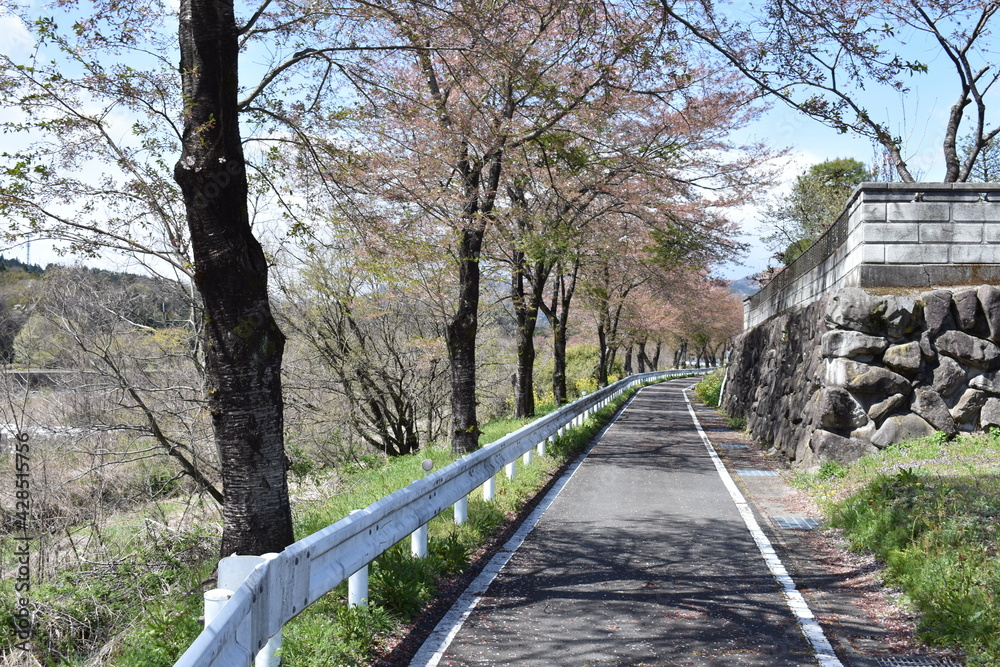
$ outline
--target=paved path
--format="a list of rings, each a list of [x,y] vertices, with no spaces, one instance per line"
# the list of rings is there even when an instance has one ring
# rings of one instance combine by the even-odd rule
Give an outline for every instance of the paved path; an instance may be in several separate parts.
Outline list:
[[[600,440],[471,613],[440,660],[440,665],[759,665],[767,667],[817,664],[817,660],[712,460],[695,427],[681,390],[691,379],[652,386],[641,391]]]

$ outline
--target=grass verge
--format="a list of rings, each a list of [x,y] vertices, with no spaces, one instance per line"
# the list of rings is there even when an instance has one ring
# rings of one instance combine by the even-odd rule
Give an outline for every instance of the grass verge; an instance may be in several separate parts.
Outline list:
[[[933,645],[960,647],[967,653],[969,665],[1000,665],[1000,561],[997,550],[1000,515],[1000,431],[987,434],[963,435],[949,442],[942,434],[893,446],[846,467],[835,463],[824,464],[816,474],[800,477],[797,482],[819,500],[831,526],[842,529],[853,550],[873,552],[884,563],[887,582],[900,587],[919,614],[919,638]]]

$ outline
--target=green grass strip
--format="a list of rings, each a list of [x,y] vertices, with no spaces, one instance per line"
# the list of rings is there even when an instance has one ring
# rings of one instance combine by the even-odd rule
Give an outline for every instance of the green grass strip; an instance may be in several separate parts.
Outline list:
[[[969,665],[1000,665],[1000,555],[997,548],[1000,529],[1000,432],[960,436],[950,442],[943,434],[896,445],[847,467],[826,463],[817,474],[798,479],[822,504],[831,526],[842,529],[853,550],[872,553],[885,563],[887,582],[900,587],[919,614],[918,636],[929,644],[962,648],[967,653]]]

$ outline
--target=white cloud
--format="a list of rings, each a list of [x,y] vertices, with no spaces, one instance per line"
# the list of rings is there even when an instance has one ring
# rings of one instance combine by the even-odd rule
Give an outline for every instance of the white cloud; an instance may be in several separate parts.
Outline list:
[[[28,53],[33,48],[35,43],[33,38],[19,17],[9,14],[0,8],[0,53],[10,57],[15,57]]]

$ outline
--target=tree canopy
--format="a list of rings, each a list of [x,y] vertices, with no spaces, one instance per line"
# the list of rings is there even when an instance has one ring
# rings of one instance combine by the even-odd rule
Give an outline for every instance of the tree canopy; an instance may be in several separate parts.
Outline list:
[[[952,105],[937,128],[945,167],[944,182],[967,181],[980,152],[998,135],[1000,127],[990,123],[989,105],[993,88],[999,76],[990,27],[1000,6],[996,2],[979,0],[850,0],[834,3],[823,0],[767,0],[755,6],[734,2],[680,2],[661,0],[667,14],[677,22],[677,30],[692,35],[767,96],[839,131],[857,134],[884,148],[902,181],[914,182],[916,175],[911,168],[905,130],[894,120],[894,110],[879,111],[867,93],[872,88],[905,97],[933,67],[948,80]],[[962,156],[958,143],[963,129],[968,127],[969,148]]]
[[[835,222],[843,210],[849,195],[859,184],[870,179],[870,173],[866,165],[852,158],[839,158],[814,165],[797,176],[788,195],[780,198],[765,209],[763,223],[768,232],[762,239],[775,253],[775,258],[787,265],[806,250],[813,242]]]

